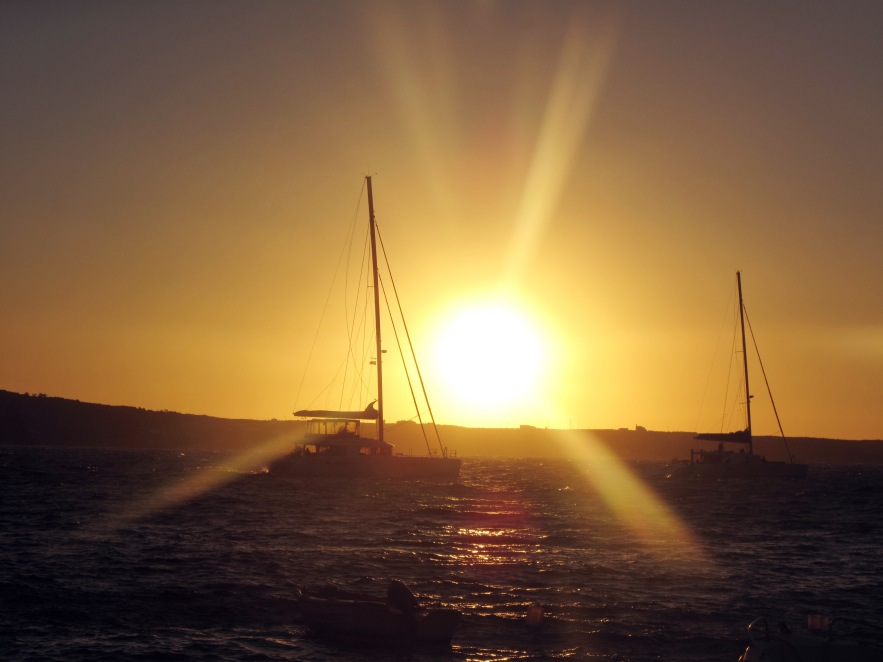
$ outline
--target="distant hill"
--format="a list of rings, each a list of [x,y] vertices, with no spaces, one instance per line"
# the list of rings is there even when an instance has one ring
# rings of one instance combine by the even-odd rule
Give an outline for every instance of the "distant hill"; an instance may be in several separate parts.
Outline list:
[[[575,430],[571,431],[524,427],[517,429],[473,429],[441,426],[444,443],[462,455],[482,456],[533,457],[574,457],[576,449],[585,449],[590,454],[593,441],[599,442],[618,457],[628,461],[653,461],[668,462],[674,459],[689,460],[691,449],[701,448],[714,449],[714,443],[696,441],[694,432],[667,432],[638,429]],[[798,462],[814,464],[850,464],[883,465],[883,440],[865,440],[859,441],[816,438],[787,438],[788,447]],[[772,460],[788,460],[784,441],[779,437],[760,436],[754,439],[754,451]],[[396,444],[394,433],[387,433],[388,438]]]
[[[0,390],[0,445],[71,446],[106,448],[202,449],[245,453],[270,438],[295,439],[302,434],[304,426],[299,420],[265,421],[221,418],[164,411],[153,411],[132,407],[95,404],[42,395],[21,394]],[[502,429],[479,429],[442,425],[439,430],[444,445],[462,457],[528,457],[549,458],[574,457],[577,452],[587,451],[589,459],[595,442],[622,459],[632,461],[666,461],[690,458],[690,448],[714,447],[707,442],[696,442],[693,432],[662,432],[646,430],[552,430],[526,426]],[[854,441],[814,438],[789,438],[787,444],[797,460],[806,463],[883,465],[883,440]],[[387,438],[399,452],[421,454],[427,450],[419,425],[411,422],[401,422],[387,426]],[[754,450],[772,460],[786,459],[786,453],[782,439],[775,437],[757,437]]]
[[[298,421],[263,421],[228,419],[163,411],[153,411],[132,407],[95,404],[42,395],[19,394],[0,390],[0,444],[46,446],[72,446],[104,448],[199,449],[227,451],[239,451],[270,437],[286,434],[294,438],[303,427]]]

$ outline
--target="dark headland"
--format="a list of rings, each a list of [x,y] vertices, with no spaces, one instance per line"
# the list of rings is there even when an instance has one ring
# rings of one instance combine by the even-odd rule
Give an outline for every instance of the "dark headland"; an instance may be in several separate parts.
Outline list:
[[[230,419],[165,411],[154,411],[133,407],[96,404],[42,395],[22,394],[0,390],[0,445],[187,450],[209,450],[235,453],[246,452],[270,438],[290,437],[293,442],[304,430],[300,421]],[[702,442],[695,441],[693,432],[667,432],[647,430],[643,428],[611,430],[555,430],[526,426],[500,429],[459,427],[442,425],[439,430],[444,444],[462,457],[527,457],[548,458],[565,457],[572,453],[573,443],[588,444],[599,441],[620,458],[631,461],[664,461],[689,458],[691,448],[702,447]],[[848,440],[798,437],[788,439],[789,448],[799,461],[812,464],[850,464],[883,465],[883,440]],[[425,453],[425,443],[416,423],[402,422],[388,426],[387,437],[402,453]],[[756,437],[754,450],[772,460],[785,460],[785,447],[779,437]]]

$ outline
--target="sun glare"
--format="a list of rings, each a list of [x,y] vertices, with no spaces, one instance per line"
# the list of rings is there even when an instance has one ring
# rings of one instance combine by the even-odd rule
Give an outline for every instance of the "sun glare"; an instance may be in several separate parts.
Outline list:
[[[548,349],[547,344],[529,317],[513,306],[501,303],[474,305],[462,308],[448,316],[436,328],[432,351],[433,370],[439,379],[447,402],[473,421],[497,421],[502,417],[515,417],[521,406],[540,396],[548,361]]]
[[[625,463],[612,452],[603,441],[592,434],[587,435],[568,432],[559,437],[572,463],[582,471],[584,477],[640,545],[662,562],[695,571],[695,567],[709,563],[707,552],[685,522]]]

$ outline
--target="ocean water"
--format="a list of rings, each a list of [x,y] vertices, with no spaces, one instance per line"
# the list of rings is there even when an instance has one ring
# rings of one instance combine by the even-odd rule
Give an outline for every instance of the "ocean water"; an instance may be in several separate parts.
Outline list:
[[[297,480],[234,470],[235,460],[222,454],[0,447],[0,659],[78,662],[98,660],[654,660],[737,660],[746,643],[746,625],[757,616],[798,624],[813,612],[880,623],[883,606],[883,474],[880,468],[812,467],[809,479],[780,483],[676,482],[663,464],[619,465],[615,462],[465,459],[459,483]],[[387,648],[316,639],[301,623],[295,599],[297,586],[319,587],[328,583],[380,593],[392,577],[406,582],[423,602],[458,607],[465,615],[449,649]],[[532,604],[542,604],[546,617],[540,628],[527,627],[525,615]]]

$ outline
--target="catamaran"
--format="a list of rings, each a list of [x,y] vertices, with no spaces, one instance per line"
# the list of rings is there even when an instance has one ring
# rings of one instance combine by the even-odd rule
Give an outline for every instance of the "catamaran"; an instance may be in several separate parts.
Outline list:
[[[393,445],[384,439],[383,355],[381,317],[381,281],[378,266],[378,234],[375,217],[371,176],[366,176],[367,188],[373,303],[375,358],[372,362],[376,367],[376,400],[363,409],[354,411],[316,410],[307,409],[295,411],[294,415],[307,421],[306,434],[296,444],[291,453],[276,460],[269,467],[270,474],[310,477],[364,477],[458,479],[462,460],[452,455],[441,442],[438,429],[423,390],[438,450],[432,450],[421,414],[417,413],[427,444],[427,455],[408,455],[396,453]],[[373,422],[375,436],[363,435],[362,428],[363,422]]]

